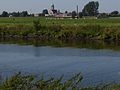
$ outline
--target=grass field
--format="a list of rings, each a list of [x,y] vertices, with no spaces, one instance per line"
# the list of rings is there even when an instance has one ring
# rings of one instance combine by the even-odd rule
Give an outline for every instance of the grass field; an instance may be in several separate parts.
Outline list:
[[[3,18],[5,17],[2,18],[1,16],[0,21],[0,25],[3,24],[1,25],[6,24],[23,24],[32,25],[33,21],[33,20],[38,19],[40,19],[41,24],[44,25],[50,25],[54,24],[65,25],[75,25],[73,24],[80,25],[84,25],[82,24],[86,25],[87,24],[100,25],[107,26],[105,25],[110,26],[115,26],[113,25],[117,26],[120,26],[120,18],[111,18],[97,19],[88,19],[90,18],[84,19],[70,19],[68,18],[64,19],[60,18],[62,19],[56,18],[52,18],[38,17],[20,17],[16,18],[18,17],[13,18],[15,17],[7,18],[9,17]]]
[[[9,37],[10,36],[16,36],[25,37],[23,36],[30,37],[40,37],[45,38],[45,37],[49,38],[70,39],[79,39],[83,38],[88,39],[99,39],[106,40],[104,39],[115,40],[119,40],[120,38],[120,18],[113,18],[95,19],[89,19],[91,18],[84,19],[80,19],[60,18],[62,19],[57,18],[53,18],[37,17],[24,17],[13,18],[15,17],[9,18],[2,18],[1,16],[0,21],[0,35],[1,37],[5,36]],[[34,29],[33,21],[38,20],[39,19],[41,27],[37,30],[37,33]]]

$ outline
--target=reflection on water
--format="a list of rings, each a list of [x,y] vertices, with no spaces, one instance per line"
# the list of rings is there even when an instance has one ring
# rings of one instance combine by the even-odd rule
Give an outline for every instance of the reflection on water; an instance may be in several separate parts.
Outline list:
[[[49,75],[59,76],[63,74],[64,74],[66,79],[75,73],[82,72],[84,79],[82,83],[85,85],[92,84],[94,84],[105,81],[110,82],[115,81],[120,83],[120,49],[119,42],[112,42],[92,41],[64,41],[56,40],[52,41],[48,40],[39,40],[31,39],[27,40],[19,39],[1,39],[0,42],[1,42],[0,47],[0,73],[2,76],[6,76],[14,73],[15,72],[19,72],[19,71],[37,74],[44,73],[46,76]]]
[[[3,44],[8,44],[6,43],[11,44],[9,43],[13,44],[26,45],[34,45],[35,47],[44,46],[60,47],[67,47],[82,48],[97,49],[109,49],[116,50],[120,50],[120,42],[118,41],[105,41],[95,40],[97,41],[93,40],[95,41],[91,40],[66,40],[68,41],[62,40],[46,40],[32,39],[33,38],[29,39],[22,39],[8,38],[0,38],[0,43]]]

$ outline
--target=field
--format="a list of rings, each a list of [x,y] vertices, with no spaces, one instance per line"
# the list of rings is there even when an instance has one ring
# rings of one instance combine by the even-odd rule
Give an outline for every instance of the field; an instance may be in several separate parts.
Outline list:
[[[88,24],[97,25],[95,24],[105,26],[107,25],[108,26],[120,26],[120,18],[111,18],[97,19],[92,19],[88,18],[84,19],[76,19],[64,18],[58,19],[60,18],[52,18],[38,17],[20,17],[16,18],[18,17],[14,17],[8,18],[9,17],[5,18],[1,17],[0,20],[0,25],[9,24],[21,24],[32,25],[33,21],[34,20],[39,19],[42,25],[50,25],[54,24],[65,25],[75,25],[73,24],[80,25],[84,25]]]
[[[49,38],[66,39],[83,39],[81,38],[90,39],[94,39],[111,40],[119,40],[120,38],[120,18],[113,18],[95,19],[88,18],[86,19],[79,19],[61,18],[54,18],[36,17],[24,17],[13,18],[15,17],[9,18],[2,18],[1,16],[0,21],[0,36],[3,37],[3,36],[6,37],[12,36],[13,37],[17,36],[22,37],[30,37]],[[38,30],[36,30],[33,22],[36,20],[39,20],[38,25],[40,24],[40,27],[38,27]]]

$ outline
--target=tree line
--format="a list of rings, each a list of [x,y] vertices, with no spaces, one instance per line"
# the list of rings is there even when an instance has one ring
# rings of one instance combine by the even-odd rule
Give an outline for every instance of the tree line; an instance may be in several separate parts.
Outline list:
[[[110,13],[100,13],[99,10],[99,2],[97,1],[92,1],[90,2],[84,6],[84,7],[81,12],[78,13],[78,17],[82,18],[84,16],[95,16],[99,18],[103,18],[112,17],[120,17],[120,15],[119,11],[113,11]],[[77,12],[75,11],[72,12],[72,17],[75,18],[73,17],[77,16]]]
[[[21,12],[17,11],[19,12],[14,12],[10,13],[12,12],[8,13],[7,11],[3,11],[1,15],[0,16],[1,17],[11,17],[9,16],[18,17],[24,17],[33,16],[33,14],[29,14],[28,11],[23,11]]]
[[[77,11],[73,11],[71,12],[65,11],[64,13],[68,15],[68,16],[72,16],[72,18],[78,17],[81,18],[84,16],[95,16],[100,18],[113,17],[120,17],[120,15],[119,11],[113,11],[110,13],[99,13],[99,2],[97,1],[91,1],[85,5],[81,12],[77,13]],[[1,17],[11,17],[9,16],[16,17],[23,17],[34,16],[34,14],[29,14],[28,11],[16,12],[9,13],[5,11],[4,10],[0,16]],[[48,14],[48,10],[46,9],[45,9],[41,12],[43,13],[38,14],[38,16],[45,16],[45,14]],[[60,11],[59,12],[60,14]]]

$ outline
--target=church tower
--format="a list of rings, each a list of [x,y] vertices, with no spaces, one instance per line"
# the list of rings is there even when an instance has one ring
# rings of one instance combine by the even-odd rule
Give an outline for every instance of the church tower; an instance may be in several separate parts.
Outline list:
[[[53,3],[51,6],[51,10],[55,10],[54,5]]]

